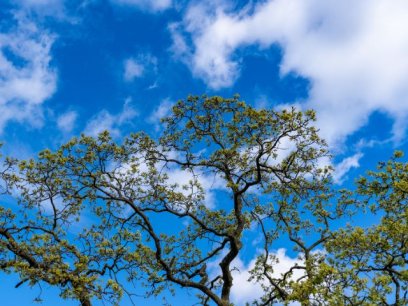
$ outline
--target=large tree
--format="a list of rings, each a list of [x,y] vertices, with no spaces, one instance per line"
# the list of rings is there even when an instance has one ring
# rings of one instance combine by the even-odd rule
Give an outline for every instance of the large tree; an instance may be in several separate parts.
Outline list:
[[[106,299],[117,304],[124,291],[130,295],[143,289],[148,297],[183,287],[195,291],[200,304],[230,305],[237,260],[253,248],[244,238],[256,230],[261,236],[261,251],[251,252],[258,256],[251,272],[251,281],[262,287],[264,294],[253,302],[259,306],[296,301],[306,305],[319,305],[328,301],[335,306],[339,302],[348,305],[351,279],[347,270],[351,264],[343,260],[353,252],[343,254],[344,246],[331,242],[339,237],[346,245],[348,232],[334,232],[331,224],[352,211],[357,204],[348,192],[336,192],[330,184],[330,170],[319,167],[328,156],[325,142],[320,139],[314,126],[315,114],[311,111],[255,109],[236,98],[226,99],[219,97],[191,97],[174,105],[172,114],[163,120],[164,131],[159,139],[154,140],[144,133],[135,133],[117,144],[106,131],[95,138],[84,136],[73,139],[55,152],[45,150],[35,159],[27,161],[8,161],[3,177],[24,213],[13,213],[14,206],[0,209],[0,267],[7,272],[18,272],[22,282],[38,283],[45,282],[59,287],[63,298],[76,298],[84,305],[90,305],[93,298]],[[297,252],[298,260],[283,273],[277,273],[278,259],[274,251],[283,244]],[[214,185],[219,189],[215,196],[208,191]],[[399,291],[406,289],[401,278]],[[328,255],[325,246],[334,252]]]

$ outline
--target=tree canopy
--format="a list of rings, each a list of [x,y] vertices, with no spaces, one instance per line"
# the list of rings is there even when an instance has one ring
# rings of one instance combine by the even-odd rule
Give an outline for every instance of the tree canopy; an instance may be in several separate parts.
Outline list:
[[[0,206],[0,269],[4,272],[18,274],[21,280],[17,287],[25,283],[32,285],[44,282],[59,288],[62,298],[77,299],[81,305],[91,305],[94,300],[102,299],[117,306],[125,293],[129,297],[142,291],[148,297],[183,289],[195,292],[199,305],[233,305],[232,294],[238,261],[246,252],[256,256],[248,281],[262,288],[262,295],[247,303],[258,305],[288,304],[295,301],[303,305],[407,305],[407,247],[408,233],[407,225],[408,165],[399,161],[401,153],[358,181],[356,191],[338,190],[333,184],[330,167],[322,167],[330,156],[325,141],[320,138],[314,124],[316,114],[312,111],[256,109],[236,98],[204,97],[190,97],[175,104],[171,115],[163,119],[163,131],[159,138],[154,138],[143,132],[135,133],[117,143],[106,131],[95,138],[84,135],[73,139],[55,151],[45,150],[32,160],[5,159],[2,172],[4,205]],[[296,253],[298,259],[282,272],[276,250],[283,245]],[[378,215],[379,222],[368,227],[345,225],[345,219],[360,218],[364,211]],[[247,241],[255,234],[257,242]]]

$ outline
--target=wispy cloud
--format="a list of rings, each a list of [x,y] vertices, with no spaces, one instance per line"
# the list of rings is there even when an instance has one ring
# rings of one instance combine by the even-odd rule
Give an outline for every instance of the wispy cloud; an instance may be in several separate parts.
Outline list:
[[[143,10],[147,11],[158,12],[163,11],[170,8],[172,5],[172,0],[153,0],[155,1],[147,0],[111,0],[112,3],[119,5],[133,7]]]
[[[129,59],[127,59],[124,64],[124,78],[126,81],[130,81],[134,80],[134,79],[142,76],[144,71],[144,66],[140,63],[131,58]]]
[[[78,115],[77,112],[73,111],[68,111],[68,112],[61,114],[57,119],[57,126],[61,132],[66,133],[64,134],[69,133],[74,129]]]
[[[51,20],[60,22],[65,23],[73,24],[77,24],[82,20],[78,13],[81,9],[85,8],[92,0],[71,1],[65,0],[16,0],[10,1],[18,11],[30,16],[38,21],[42,22],[47,23],[47,20]]]
[[[280,67],[282,75],[293,72],[309,79],[311,86],[308,99],[305,103],[305,108],[313,108],[318,111],[320,132],[333,145],[341,145],[345,139],[366,124],[371,113],[377,110],[386,113],[394,119],[394,140],[398,141],[404,138],[408,121],[408,32],[400,29],[408,28],[408,3],[403,0],[389,1],[385,0],[329,1],[268,0],[246,6],[240,11],[232,10],[232,1],[207,1],[195,2],[188,8],[181,24],[173,24],[171,28],[174,43],[173,50],[175,54],[179,53],[188,64],[195,76],[204,80],[210,87],[219,88],[231,86],[239,76],[242,59],[235,53],[238,48],[254,45],[264,50],[275,44],[279,44],[283,51],[283,59]]]
[[[123,76],[124,80],[129,82],[135,80],[133,79],[139,78],[148,74],[157,73],[157,58],[149,54],[140,54],[136,57],[127,58],[124,62],[124,72]]]
[[[147,119],[147,122],[154,125],[157,132],[160,128],[161,124],[161,119],[169,115],[174,104],[170,99],[165,99],[161,101],[161,102],[153,111]]]
[[[347,174],[352,168],[356,168],[360,167],[359,160],[363,157],[363,153],[356,153],[355,155],[345,158],[339,163],[334,167],[334,169],[333,178],[335,183],[340,184],[346,179],[347,179]]]
[[[139,115],[138,111],[131,104],[132,101],[129,97],[125,102],[122,110],[120,113],[114,114],[111,113],[106,110],[102,110],[89,120],[85,127],[84,131],[85,135],[96,136],[103,131],[108,130],[113,137],[118,137],[122,135],[122,128],[126,125],[131,123],[133,119]]]
[[[64,15],[64,0],[16,0],[15,3],[19,5],[22,8],[30,10],[33,10],[41,15],[51,15],[54,17],[60,17]]]

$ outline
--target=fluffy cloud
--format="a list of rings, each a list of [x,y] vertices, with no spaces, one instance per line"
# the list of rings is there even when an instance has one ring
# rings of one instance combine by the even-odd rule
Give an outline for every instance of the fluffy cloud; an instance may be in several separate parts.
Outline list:
[[[350,169],[359,167],[359,160],[363,157],[363,153],[358,153],[354,155],[343,159],[340,163],[337,164],[334,168],[333,178],[335,183],[340,184],[346,179],[347,179],[346,175],[349,171]]]
[[[57,120],[57,125],[60,130],[64,133],[70,133],[73,129],[75,125],[76,120],[78,116],[78,114],[74,111],[69,111],[59,116]]]
[[[386,0],[329,1],[307,0],[268,0],[249,5],[237,12],[230,9],[232,3],[209,1],[195,3],[189,7],[181,24],[173,24],[170,28],[174,40],[173,51],[190,65],[194,75],[206,81],[210,87],[219,88],[231,86],[239,76],[241,59],[237,57],[236,49],[252,45],[258,46],[261,50],[269,48],[272,44],[279,44],[283,51],[283,58],[280,67],[282,75],[293,72],[309,79],[311,86],[308,99],[305,103],[304,107],[317,109],[322,135],[333,145],[343,143],[346,137],[365,125],[371,113],[378,110],[384,112],[395,120],[393,132],[395,141],[404,138],[408,116],[408,32],[401,29],[408,28],[408,2],[401,0],[390,1]],[[187,41],[191,41],[190,48]]]
[[[143,75],[144,66],[140,63],[131,58],[125,61],[124,68],[124,79],[127,81],[131,81],[134,79]]]
[[[153,0],[155,1],[147,0],[111,0],[113,3],[121,5],[133,6],[143,10],[153,11],[155,11],[153,12],[166,10],[172,6],[172,0]]]
[[[123,79],[129,82],[132,81],[136,78],[142,77],[145,73],[155,73],[157,70],[157,58],[149,54],[141,54],[135,58],[129,58],[125,60],[124,65],[124,72]]]
[[[154,110],[147,119],[147,122],[154,125],[157,132],[160,128],[161,124],[161,119],[169,115],[174,104],[171,100],[167,99],[164,99]]]
[[[21,15],[16,15],[16,24],[10,31],[6,32],[0,33],[0,110],[2,114],[0,121],[0,133],[7,123],[12,120],[20,122],[27,122],[33,126],[38,127],[42,125],[42,110],[41,105],[55,93],[57,76],[55,70],[50,66],[51,58],[51,48],[54,41],[54,36],[40,29],[33,23]]]
[[[119,137],[121,134],[121,130],[123,126],[130,123],[134,118],[138,116],[138,112],[132,107],[130,97],[125,102],[123,108],[121,112],[117,114],[112,114],[106,110],[102,110],[89,120],[84,130],[84,134],[92,136],[96,136],[100,133],[106,130],[110,132],[113,137]]]
[[[250,271],[254,269],[256,263],[256,259],[259,253],[246,264],[241,258],[237,257],[232,264],[234,268],[232,272],[233,280],[233,286],[231,290],[231,300],[234,305],[242,306],[255,300],[260,298],[263,295],[264,291],[259,283],[247,281],[251,276]],[[283,274],[290,270],[290,268],[296,265],[300,265],[304,262],[301,258],[291,257],[286,254],[286,249],[281,248],[269,254],[274,256],[276,262],[273,265],[273,272],[270,276],[278,278]],[[220,269],[217,260],[208,264],[209,274],[213,277],[220,273]],[[302,270],[296,270],[293,273],[292,278],[297,279],[303,275]]]

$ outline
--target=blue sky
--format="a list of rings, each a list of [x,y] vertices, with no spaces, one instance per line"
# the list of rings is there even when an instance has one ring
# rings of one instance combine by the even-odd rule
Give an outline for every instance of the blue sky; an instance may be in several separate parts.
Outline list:
[[[377,161],[387,159],[395,149],[407,149],[405,138],[408,124],[408,3],[404,0],[326,0],[204,1],[164,0],[151,1],[145,0],[1,0],[0,5],[0,136],[4,144],[3,153],[21,158],[28,158],[45,148],[56,148],[70,138],[83,132],[93,135],[108,128],[118,140],[132,131],[145,130],[155,137],[161,128],[159,118],[167,114],[174,102],[191,94],[200,94],[231,96],[238,92],[243,100],[257,107],[280,107],[294,105],[302,109],[316,109],[318,117],[317,124],[335,154],[334,162],[336,182],[347,184],[360,173],[375,166]],[[0,286],[4,306],[13,306],[16,299],[26,298],[27,306],[35,297],[35,292],[24,289],[12,290],[12,282]]]

